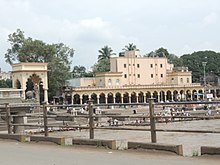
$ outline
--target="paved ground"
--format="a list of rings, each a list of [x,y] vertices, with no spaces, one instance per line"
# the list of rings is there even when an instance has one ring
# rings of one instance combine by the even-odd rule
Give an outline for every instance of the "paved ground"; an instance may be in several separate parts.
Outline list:
[[[140,164],[161,165],[159,164],[168,165],[208,165],[219,165],[220,160],[220,156],[213,156],[191,157],[184,157],[178,156],[174,154],[161,153],[157,152],[148,152],[138,151],[140,152],[132,151],[118,151],[98,148],[74,147],[65,147],[56,145],[48,144],[24,143],[20,143],[12,141],[4,141],[0,140],[0,161],[2,165],[87,165],[133,165]]]

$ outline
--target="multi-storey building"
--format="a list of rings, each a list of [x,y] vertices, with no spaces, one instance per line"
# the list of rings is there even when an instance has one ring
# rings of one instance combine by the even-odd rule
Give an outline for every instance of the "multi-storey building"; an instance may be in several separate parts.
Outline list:
[[[118,57],[110,57],[110,72],[104,72],[96,73],[95,77],[89,78],[80,78],[69,80],[65,92],[66,100],[70,103],[76,104],[80,104],[84,103],[90,99],[93,99],[95,103],[124,103],[143,102],[147,102],[147,98],[154,97],[158,101],[168,101],[187,100],[191,100],[202,99],[204,91],[203,86],[197,83],[192,83],[192,74],[187,67],[179,67],[175,68],[173,64],[170,64],[165,56],[146,57],[142,57],[138,51],[124,51],[126,52],[120,53]],[[220,91],[215,91],[216,94]]]
[[[0,67],[0,80],[3,80],[12,79],[11,72],[2,72]]]

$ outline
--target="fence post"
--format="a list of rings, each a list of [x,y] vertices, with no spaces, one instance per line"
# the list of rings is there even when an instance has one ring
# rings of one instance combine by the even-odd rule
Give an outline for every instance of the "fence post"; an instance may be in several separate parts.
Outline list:
[[[88,102],[89,116],[89,125],[90,135],[90,139],[94,139],[94,125],[93,110],[93,106],[92,105],[93,101],[89,100]]]
[[[47,109],[45,101],[43,104],[43,111],[44,125],[44,133],[47,138],[48,135],[48,126],[47,113]]]
[[[12,130],[11,121],[11,114],[10,110],[9,103],[5,103],[6,114],[6,118],[7,124],[8,134],[12,134]]]
[[[151,141],[152,143],[156,143],[156,128],[155,124],[154,111],[154,98],[149,98],[149,104],[150,118],[151,133]]]

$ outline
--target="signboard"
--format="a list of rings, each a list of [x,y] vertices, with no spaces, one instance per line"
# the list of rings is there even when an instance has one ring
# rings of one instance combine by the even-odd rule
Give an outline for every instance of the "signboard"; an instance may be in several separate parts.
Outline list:
[[[213,94],[211,93],[212,94],[208,94],[206,95],[208,99],[211,98],[213,98]]]

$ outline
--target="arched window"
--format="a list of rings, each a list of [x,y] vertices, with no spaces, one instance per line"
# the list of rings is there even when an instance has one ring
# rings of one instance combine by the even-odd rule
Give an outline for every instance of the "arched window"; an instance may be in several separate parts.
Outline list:
[[[119,79],[116,79],[116,86],[120,85],[120,83]]]
[[[110,78],[108,81],[108,86],[111,86],[112,84],[112,80]]]

